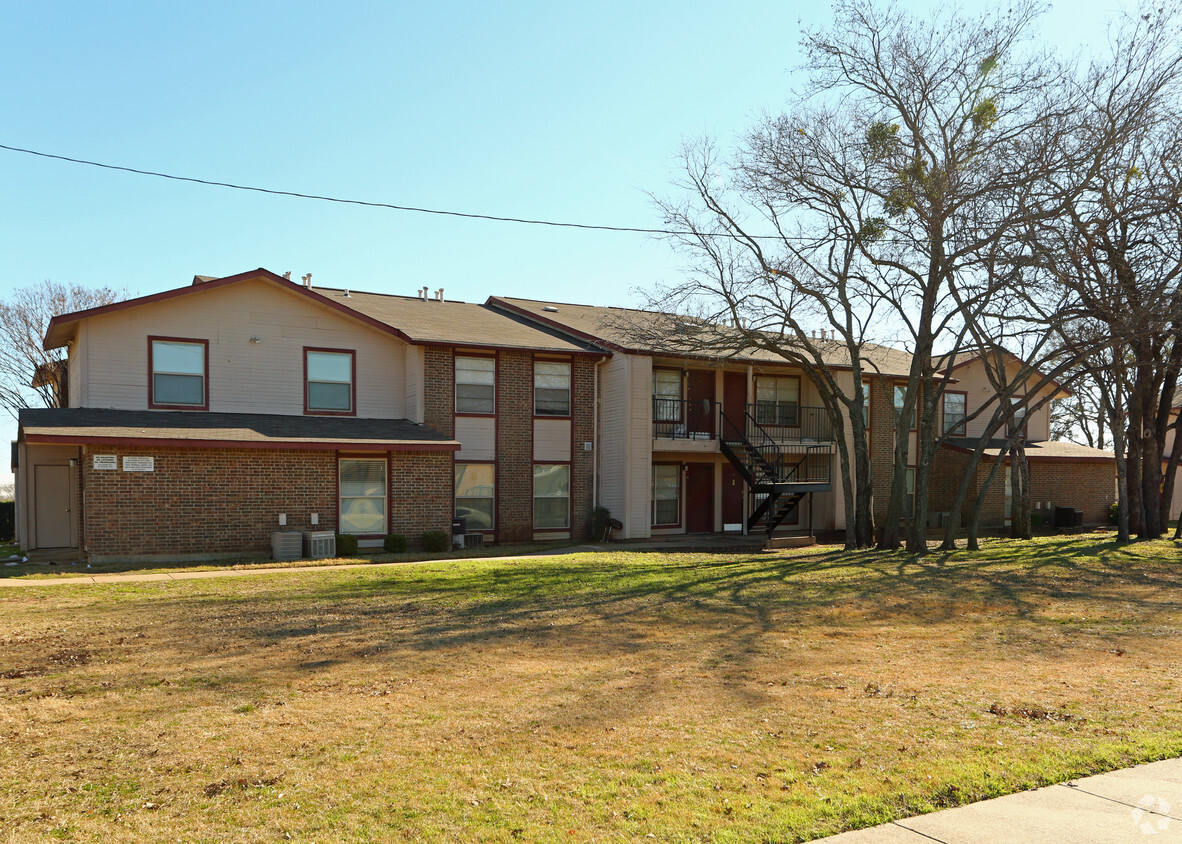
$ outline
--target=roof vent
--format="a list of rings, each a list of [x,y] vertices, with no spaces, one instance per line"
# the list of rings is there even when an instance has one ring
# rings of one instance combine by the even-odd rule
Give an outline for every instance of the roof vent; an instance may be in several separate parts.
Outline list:
[[[558,307],[551,305],[547,305],[543,307],[543,311],[547,312],[556,313],[560,310]]]
[[[312,273],[308,273],[301,277],[305,287],[311,287]]]
[[[289,270],[284,273],[282,277],[286,280],[290,281],[291,279],[291,271]]]
[[[434,298],[435,296],[436,301],[444,302],[444,288],[441,287],[435,291]]]
[[[346,298],[352,298],[350,293],[348,289],[345,289],[343,293],[343,297]]]

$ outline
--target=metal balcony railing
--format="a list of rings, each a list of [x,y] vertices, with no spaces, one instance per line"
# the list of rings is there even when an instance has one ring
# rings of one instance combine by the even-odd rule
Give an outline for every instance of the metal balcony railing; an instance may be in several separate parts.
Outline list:
[[[748,416],[765,432],[776,441],[804,440],[818,442],[832,442],[834,438],[832,425],[827,410],[822,407],[804,407],[795,403],[781,402],[758,402],[748,405]]]
[[[716,404],[707,400],[688,400],[653,397],[652,415],[655,438],[707,440],[714,439],[716,431]]]

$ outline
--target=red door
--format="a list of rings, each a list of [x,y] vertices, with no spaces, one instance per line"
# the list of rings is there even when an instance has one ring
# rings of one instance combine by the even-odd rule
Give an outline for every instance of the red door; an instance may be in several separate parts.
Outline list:
[[[686,533],[708,533],[714,530],[714,481],[713,464],[707,463],[690,463],[687,468],[686,487]]]
[[[746,405],[747,377],[745,373],[740,372],[724,371],[722,412],[733,425],[737,431],[745,431],[744,416]],[[724,437],[733,436],[734,431],[728,431],[726,423],[723,423],[723,430],[720,434]],[[724,500],[725,498],[725,480],[724,482]]]
[[[745,492],[745,485],[740,475],[733,465],[728,463],[721,466],[722,493],[721,502],[723,529],[727,530],[727,525],[739,525],[738,530],[742,530],[743,514],[743,500]]]
[[[712,438],[714,431],[714,417],[712,403],[715,397],[714,384],[714,372],[706,370],[689,370],[687,382],[687,400],[686,419],[687,429],[692,439],[696,433],[703,439]]]

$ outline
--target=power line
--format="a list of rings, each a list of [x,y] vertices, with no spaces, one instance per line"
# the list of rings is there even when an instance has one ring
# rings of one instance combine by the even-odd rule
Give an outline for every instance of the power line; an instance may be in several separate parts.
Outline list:
[[[409,212],[490,221],[575,229],[617,232],[696,237],[705,236],[740,240],[748,238],[732,233],[710,233],[637,227],[601,225],[522,218],[463,212],[343,198],[258,187],[170,174],[92,161],[0,144],[0,149],[46,158],[105,169],[161,178],[170,180],[265,194]],[[782,239],[774,236],[753,236],[753,239]]]

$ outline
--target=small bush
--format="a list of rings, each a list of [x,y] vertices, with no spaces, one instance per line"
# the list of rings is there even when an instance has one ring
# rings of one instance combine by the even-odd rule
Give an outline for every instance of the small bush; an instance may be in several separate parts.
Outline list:
[[[591,541],[600,542],[604,540],[611,518],[611,514],[608,508],[601,506],[597,506],[592,509],[588,523],[588,537]]]
[[[335,540],[336,544],[336,555],[339,557],[349,557],[356,556],[358,552],[358,540],[356,536],[351,534],[336,534]]]
[[[444,531],[427,531],[422,536],[421,543],[424,551],[447,551],[451,546],[451,537],[449,533]]]
[[[383,545],[384,550],[389,553],[404,553],[407,549],[407,540],[405,536],[398,534],[389,534],[384,538]]]
[[[1036,512],[1032,512],[1030,515],[1030,523],[1032,527],[1042,526],[1045,522],[1044,516]]]
[[[1111,524],[1117,524],[1119,519],[1119,502],[1113,502],[1109,505],[1108,512],[1108,522]]]

